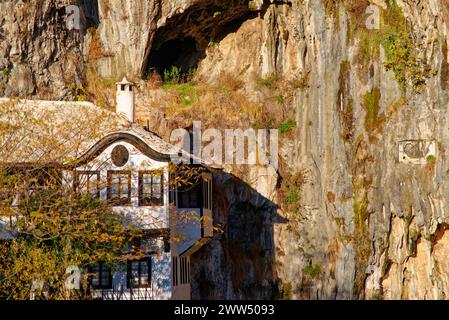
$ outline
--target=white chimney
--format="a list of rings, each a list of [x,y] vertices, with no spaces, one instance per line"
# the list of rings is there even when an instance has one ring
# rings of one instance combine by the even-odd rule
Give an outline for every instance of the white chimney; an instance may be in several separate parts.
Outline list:
[[[122,81],[117,83],[116,100],[116,112],[124,116],[129,121],[134,124],[135,120],[135,107],[134,88],[135,84],[128,81],[125,76]]]

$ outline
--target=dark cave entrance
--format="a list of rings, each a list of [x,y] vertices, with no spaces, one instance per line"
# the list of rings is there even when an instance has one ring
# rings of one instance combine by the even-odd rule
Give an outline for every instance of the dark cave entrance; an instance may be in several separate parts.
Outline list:
[[[192,36],[179,39],[172,39],[153,49],[150,54],[148,60],[148,69],[147,73],[151,74],[151,73],[156,72],[163,78],[165,70],[171,70],[172,67],[176,67],[180,72],[181,80],[185,79],[189,74],[193,70],[197,68],[199,61],[205,57],[205,52],[198,49],[197,41]]]
[[[245,21],[251,19],[255,18],[259,15],[260,11],[251,9],[249,5],[249,0],[234,0],[229,2],[220,0],[204,0],[203,2],[193,5],[188,9],[182,13],[168,19],[165,25],[156,30],[148,45],[146,55],[141,70],[143,79],[148,79],[153,73],[157,73],[164,79],[164,70],[171,70],[174,66],[180,71],[180,81],[186,81],[189,77],[189,73],[197,68],[199,64],[206,56],[206,51],[209,46],[214,43],[218,43],[230,33],[236,32]]]

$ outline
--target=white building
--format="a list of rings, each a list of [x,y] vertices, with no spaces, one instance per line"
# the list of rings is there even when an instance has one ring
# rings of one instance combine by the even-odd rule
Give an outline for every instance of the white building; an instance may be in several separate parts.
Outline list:
[[[23,120],[30,115],[35,119],[45,119],[45,123],[31,121],[24,129],[31,132],[22,132],[24,137],[12,150],[0,150],[0,157],[12,165],[45,168],[52,165],[62,166],[62,182],[73,186],[78,192],[87,192],[109,203],[113,211],[125,212],[131,224],[137,225],[148,234],[148,242],[144,244],[148,256],[138,261],[129,261],[114,273],[101,262],[89,269],[94,297],[108,299],[190,299],[190,257],[213,236],[212,217],[212,175],[207,170],[202,175],[202,181],[186,191],[170,183],[171,175],[169,171],[172,156],[179,155],[180,150],[168,144],[154,134],[134,124],[134,84],[125,79],[117,84],[117,101],[116,112],[108,112],[90,103],[80,102],[33,101],[27,100],[16,101],[23,112]],[[47,144],[48,140],[56,137],[64,141],[58,148]],[[0,103],[10,103],[10,99],[0,99]],[[0,115],[0,120],[13,121]],[[179,219],[188,213],[189,219]]]

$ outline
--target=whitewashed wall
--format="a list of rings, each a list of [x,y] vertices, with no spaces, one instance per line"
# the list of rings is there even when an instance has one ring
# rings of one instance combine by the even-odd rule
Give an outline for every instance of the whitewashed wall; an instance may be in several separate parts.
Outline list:
[[[151,263],[151,288],[134,289],[130,290],[127,286],[127,275],[126,266],[124,266],[118,271],[114,272],[112,280],[112,289],[95,290],[93,293],[94,298],[101,298],[105,300],[168,300],[172,298],[172,294],[171,253],[161,253],[152,256]]]
[[[100,171],[101,187],[100,198],[107,201],[107,190],[106,186],[107,180],[107,172],[110,170],[118,171],[123,170],[131,171],[131,206],[119,206],[111,208],[114,211],[127,214],[132,222],[140,225],[144,229],[156,229],[169,227],[169,214],[168,177],[168,163],[156,161],[144,155],[136,148],[132,145],[126,142],[118,142],[112,144],[107,148],[95,159],[86,165],[77,168],[77,171]],[[146,170],[164,170],[164,203],[162,206],[148,207],[140,207],[138,197],[138,179],[139,171],[144,171]],[[128,162],[124,167],[116,167],[111,160],[111,153],[116,145],[121,145],[127,148],[130,155]],[[73,174],[70,172],[64,172],[64,182],[73,185]]]

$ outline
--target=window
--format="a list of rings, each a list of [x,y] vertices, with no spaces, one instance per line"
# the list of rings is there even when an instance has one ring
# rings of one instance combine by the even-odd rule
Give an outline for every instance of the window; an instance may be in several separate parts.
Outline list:
[[[181,258],[180,259],[180,267],[181,271],[180,282],[182,284],[186,284],[190,283],[190,262],[188,258],[187,257],[183,257]]]
[[[108,171],[108,178],[107,199],[112,205],[121,206],[131,205],[131,173],[128,171]]]
[[[178,208],[200,208],[202,205],[202,201],[201,197],[202,193],[202,183],[200,182],[192,186],[178,188],[179,192],[178,193]]]
[[[212,183],[210,179],[207,179],[203,180],[203,208],[211,210],[212,208],[212,199],[211,194],[212,196]]]
[[[127,284],[128,288],[146,288],[151,286],[151,258],[149,257],[144,259],[138,260],[128,261],[127,276]]]
[[[89,194],[95,197],[100,197],[100,173],[97,171],[79,171],[75,173],[75,188],[78,193],[83,194]]]
[[[159,206],[163,205],[163,196],[164,192],[163,183],[163,172],[159,171],[147,171],[143,172],[139,172],[139,206]]]
[[[176,175],[172,173],[170,173],[169,178],[169,203],[170,205],[174,204],[175,205],[177,204],[176,193],[176,185],[175,187],[176,181]]]
[[[176,257],[172,257],[172,268],[173,282],[173,286],[178,286],[178,258]]]
[[[91,266],[90,266],[88,271],[90,275],[90,282],[93,288],[96,289],[111,289],[112,287],[112,274],[110,269],[105,263],[101,262]]]
[[[190,283],[190,259],[187,257],[173,257],[172,260],[172,270],[173,282],[173,286],[176,286]]]

